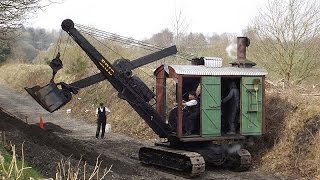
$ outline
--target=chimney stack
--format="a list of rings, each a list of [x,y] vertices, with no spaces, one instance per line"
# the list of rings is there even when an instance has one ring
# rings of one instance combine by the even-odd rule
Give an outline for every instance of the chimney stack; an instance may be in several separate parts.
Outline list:
[[[247,48],[250,44],[250,39],[246,37],[237,37],[237,58],[235,62],[229,63],[234,67],[236,66],[240,68],[242,67],[246,68],[250,68],[256,65],[257,64],[253,62],[246,59],[246,46]]]

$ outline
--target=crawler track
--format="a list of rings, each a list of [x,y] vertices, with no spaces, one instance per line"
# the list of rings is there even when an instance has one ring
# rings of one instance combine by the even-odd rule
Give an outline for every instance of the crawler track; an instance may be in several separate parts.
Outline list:
[[[150,147],[144,147],[140,148],[139,153],[139,159],[142,163],[147,164],[158,166],[168,169],[176,171],[184,174],[184,175],[192,177],[201,175],[205,170],[205,162],[203,157],[199,154],[195,152],[186,151],[182,150],[178,150],[170,149],[165,147],[157,146],[152,146]]]
[[[246,171],[250,169],[252,165],[251,154],[245,149],[239,149],[237,152],[229,156],[229,157],[226,163],[226,166],[234,171]]]

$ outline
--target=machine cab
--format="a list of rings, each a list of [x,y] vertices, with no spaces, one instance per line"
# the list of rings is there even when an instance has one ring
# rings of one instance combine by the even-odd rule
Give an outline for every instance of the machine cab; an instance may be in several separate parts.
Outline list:
[[[155,74],[157,81],[156,90],[157,110],[162,117],[170,126],[173,134],[178,138],[193,141],[214,140],[224,138],[242,138],[245,136],[258,136],[265,133],[265,78],[267,71],[261,68],[253,67],[256,64],[244,58],[228,67],[221,67],[222,61],[220,58],[204,58],[204,63],[199,65],[162,65],[156,69]],[[191,135],[185,133],[185,127],[184,112],[182,104],[183,100],[187,100],[189,91],[196,91],[199,110],[198,118],[193,122],[193,131]],[[232,101],[222,102],[229,93],[231,84],[235,84],[240,101],[238,107]],[[236,113],[235,128],[235,133],[231,135],[227,133],[230,129],[230,120]]]

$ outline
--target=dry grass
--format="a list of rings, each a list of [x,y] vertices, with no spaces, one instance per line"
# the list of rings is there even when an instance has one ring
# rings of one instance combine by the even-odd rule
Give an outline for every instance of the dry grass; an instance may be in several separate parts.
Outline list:
[[[51,75],[52,72],[49,66],[45,65],[40,65],[20,64],[6,64],[0,67],[0,83],[4,83],[9,85],[11,87],[21,92],[25,92],[23,88],[27,86],[30,87],[37,84],[38,85],[44,85],[50,81]]]
[[[5,132],[1,132],[0,135],[0,179],[4,180],[7,179],[28,179],[33,177],[34,178],[39,179],[41,178],[39,173],[30,167],[27,167],[25,162],[24,159],[24,153],[23,146],[24,144],[21,145],[21,153],[19,158],[18,160],[18,156],[16,153],[16,146],[12,144],[7,142],[5,134]],[[8,155],[10,151],[12,154]]]
[[[320,127],[320,96],[313,94],[320,94],[320,88],[309,86],[292,87],[288,89],[283,89],[279,86],[268,85],[266,92],[267,96],[266,101],[267,105],[266,110],[267,132],[265,136],[257,141],[252,153],[256,162],[260,168],[269,171],[276,172],[297,178],[298,177],[312,179],[320,177],[320,135],[319,131]],[[117,93],[108,82],[102,82],[80,91],[64,109],[71,108],[73,113],[78,115],[90,122],[96,122],[95,109],[100,102],[104,102],[112,111],[108,117],[108,122],[112,124],[113,131],[143,139],[153,139],[157,137],[152,131],[133,109],[124,101],[117,97]],[[13,88],[21,88],[25,86],[32,86],[28,83],[36,84],[47,83],[51,76],[51,72],[48,66],[37,65],[33,66],[29,65],[9,65],[0,66],[0,81],[10,84]],[[66,72],[59,72],[56,81],[72,82],[82,77],[64,73]],[[152,84],[147,74],[140,74],[148,84]],[[89,69],[89,73],[93,74],[97,70]],[[27,79],[32,77],[32,82]]]
[[[21,161],[23,162],[19,164],[21,165],[18,165],[17,158],[15,150],[15,145],[11,145],[12,157],[12,159],[8,167],[5,166],[4,158],[3,158],[0,153],[0,157],[1,171],[3,174],[3,178],[6,179],[20,179],[23,175],[23,174],[26,169],[30,169],[32,167],[24,167],[25,163],[24,162],[24,157],[23,150],[22,151],[22,158]],[[23,145],[22,144],[22,149],[23,149]]]
[[[60,160],[60,162],[57,162],[56,173],[55,180],[76,180],[80,179],[87,180],[95,179],[100,180],[105,179],[106,175],[111,171],[112,165],[108,168],[102,169],[100,167],[102,161],[99,160],[99,157],[97,157],[95,165],[91,171],[87,166],[87,163],[80,160],[77,165],[73,166],[69,157],[67,160]],[[10,162],[6,162],[4,157],[0,150],[0,179],[32,179],[40,179],[39,174],[34,172],[26,172],[27,169],[31,169],[31,167],[25,167],[24,156],[24,149],[22,143],[21,152],[21,162],[18,162],[18,156],[16,153],[15,145],[10,144],[8,146],[4,133],[1,133],[0,145],[4,146],[8,150],[12,153]]]
[[[320,111],[319,107],[320,103],[320,96],[313,96],[314,92],[319,92],[316,88],[313,92],[308,92],[298,87],[292,88],[285,90],[275,88],[267,93],[267,112],[266,116],[267,120],[267,127],[268,133],[266,134],[264,148],[262,151],[261,164],[262,168],[269,171],[280,172],[288,176],[295,177],[301,177],[310,179],[320,176],[319,169],[320,160],[319,156],[320,152],[320,143],[319,141],[320,135],[319,131],[320,127]]]
[[[119,99],[117,95],[118,93],[113,89],[109,83],[102,82],[96,85],[87,88],[81,91],[77,95],[65,108],[70,108],[74,113],[79,115],[83,118],[92,123],[96,123],[96,118],[95,111],[101,101],[112,111],[107,118],[107,122],[112,124],[112,128],[113,132],[116,132],[140,138],[145,139],[153,139],[157,137],[152,131],[135,111],[131,107],[126,101]],[[80,103],[83,106],[79,106]]]
[[[101,161],[99,161],[99,157],[97,157],[96,163],[94,168],[92,172],[88,171],[87,165],[85,161],[83,165],[81,165],[82,163],[81,159],[78,164],[75,166],[73,166],[70,160],[71,159],[63,160],[63,159],[59,162],[58,162],[56,174],[56,180],[76,180],[80,179],[87,180],[95,179],[100,180],[105,179],[106,175],[111,171],[112,165],[108,168],[106,168],[101,171],[100,167],[101,163]]]

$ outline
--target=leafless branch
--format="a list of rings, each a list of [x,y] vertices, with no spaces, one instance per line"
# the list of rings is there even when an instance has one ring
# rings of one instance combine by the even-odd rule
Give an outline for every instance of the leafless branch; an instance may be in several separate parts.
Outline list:
[[[10,36],[14,31],[22,26],[28,16],[28,15],[36,13],[37,11],[42,9],[54,3],[62,3],[62,1],[58,2],[59,1],[47,0],[1,0],[0,3],[0,40],[8,39]]]
[[[318,65],[317,58],[320,54],[320,49],[318,45],[320,37],[320,6],[319,1],[313,0],[309,1],[299,0],[269,0],[265,7],[259,11],[259,15],[253,20],[253,27],[260,43],[256,43],[261,53],[266,54],[265,63],[282,77],[285,79],[285,83],[289,84],[289,82],[300,80],[314,75],[315,66]]]

